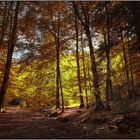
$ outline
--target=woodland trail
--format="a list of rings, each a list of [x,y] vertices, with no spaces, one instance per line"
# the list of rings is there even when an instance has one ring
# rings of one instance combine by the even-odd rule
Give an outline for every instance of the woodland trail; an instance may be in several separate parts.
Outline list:
[[[0,113],[0,138],[90,138],[88,137],[95,138],[99,138],[96,136],[89,136],[87,132],[81,128],[80,128],[74,124],[69,124],[61,122],[53,118],[43,116],[43,115],[37,112],[31,112],[26,110],[13,108],[8,108],[5,113]]]
[[[45,139],[49,138],[53,139],[62,138],[72,139],[93,138],[99,139],[100,138],[113,138],[111,139],[118,138],[139,138],[140,126],[139,112],[134,115],[134,113],[133,112],[133,117],[124,118],[123,114],[117,115],[111,115],[109,111],[104,111],[94,112],[93,113],[92,108],[88,110],[80,110],[76,108],[72,108],[66,109],[65,113],[64,113],[59,116],[55,117],[56,116],[50,117],[50,113],[51,109],[47,109],[46,108],[45,113],[43,113],[39,111],[32,111],[24,109],[19,109],[15,107],[8,107],[5,113],[0,113],[0,138],[7,139],[13,139],[22,138],[26,139],[30,138],[35,139],[39,138],[41,139],[45,138]],[[110,128],[115,125],[118,121],[121,122],[120,125],[116,125],[117,127]]]

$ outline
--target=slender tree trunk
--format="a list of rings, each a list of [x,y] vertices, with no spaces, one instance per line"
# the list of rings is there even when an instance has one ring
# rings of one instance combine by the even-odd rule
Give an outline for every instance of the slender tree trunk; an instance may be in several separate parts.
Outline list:
[[[95,97],[96,101],[96,109],[104,108],[104,107],[101,100],[100,96],[99,83],[99,76],[97,71],[97,67],[96,63],[95,56],[92,43],[91,35],[89,29],[89,27],[85,27],[85,29],[88,41],[90,51],[90,55],[92,70],[93,78],[94,92]]]
[[[130,50],[128,49],[129,62],[130,65],[129,69],[130,69],[131,83],[133,89],[134,87],[134,82],[133,73],[132,62],[130,52]],[[128,42],[128,47],[129,49],[130,48],[130,44],[129,39],[127,36]]]
[[[107,36],[106,34],[104,29],[103,28],[104,36],[104,40],[106,51],[107,66],[107,71],[106,86],[106,100],[108,104],[109,101],[109,89],[110,91],[109,86],[110,72],[110,59],[109,52],[110,54],[109,45],[109,35],[110,37],[109,32],[109,19],[107,5],[105,1],[105,5],[106,19],[107,32]]]
[[[121,33],[121,39],[123,44],[122,48],[123,56],[125,71],[126,79],[127,84],[128,96],[131,97],[132,95],[130,90],[131,88],[130,80],[129,75],[128,61],[127,58],[125,48],[123,39],[122,32]]]
[[[5,2],[5,6],[3,14],[2,27],[1,31],[0,44],[0,51],[2,46],[4,36],[5,34],[5,32],[7,28],[7,24],[9,19],[10,11],[12,7],[13,2],[10,3],[10,5],[9,7],[7,2]],[[1,50],[1,54],[0,54],[3,59],[3,55]]]
[[[132,60],[129,60],[130,62],[130,69],[131,81],[132,88],[134,88],[134,84],[133,71],[131,61]],[[129,53],[129,57],[131,59],[130,57],[131,57]]]
[[[105,5],[106,19],[107,33],[107,35],[104,30],[104,39],[106,50],[107,65],[107,71],[106,86],[106,94],[107,106],[105,107],[110,108],[109,104],[109,100],[112,99],[112,93],[113,95],[112,90],[112,84],[110,70],[110,44],[111,46],[110,41],[110,22],[108,10],[107,4],[105,1]]]
[[[60,79],[59,83],[60,82],[61,96],[61,99],[62,107],[61,111],[64,112],[64,99],[63,92],[62,85],[61,74],[59,79]]]
[[[18,16],[19,2],[16,2],[15,14],[14,18],[13,25],[10,38],[9,39],[8,47],[7,58],[5,67],[4,74],[1,87],[0,96],[0,109],[3,107],[4,99],[8,85],[8,81],[10,73],[10,69],[12,60],[12,56],[14,49],[16,38],[16,34],[17,24]]]
[[[56,109],[60,108],[60,98],[59,100],[60,96],[59,90],[60,84],[59,86],[60,80],[60,66],[59,65],[60,61],[59,58],[60,60],[59,56],[60,50],[59,37],[55,39],[56,41]]]
[[[76,57],[77,69],[77,73],[78,85],[80,96],[80,107],[79,105],[80,108],[84,107],[84,102],[82,92],[81,81],[80,70],[79,57],[79,38],[78,27],[78,23],[76,17],[75,18],[75,24],[76,38]]]
[[[90,94],[92,91],[92,87],[91,83],[90,70],[89,65],[88,67],[88,76],[89,82],[89,86]]]
[[[5,5],[3,14],[2,27],[1,35],[0,40],[0,50],[1,48],[1,47],[3,39],[6,26],[6,21],[7,11],[8,9],[7,2],[5,2]]]
[[[109,106],[110,92],[110,59],[109,52],[110,52],[108,48],[107,40],[106,39],[106,35],[105,31],[103,31],[104,33],[104,42],[106,50],[106,54],[107,64],[107,68],[106,81],[106,108],[109,109],[110,107]]]
[[[56,109],[60,108],[60,94],[61,94],[62,108],[62,112],[64,112],[64,100],[62,86],[61,78],[60,71],[60,45],[59,34],[56,42],[57,43],[56,46],[56,62],[57,60],[56,67],[56,71],[57,75],[56,80]]]
[[[88,98],[87,85],[87,78],[86,74],[85,61],[84,51],[83,44],[83,39],[82,34],[83,36],[82,29],[81,27],[81,42],[82,54],[83,66],[84,80],[85,91],[86,97],[86,107],[89,108]]]

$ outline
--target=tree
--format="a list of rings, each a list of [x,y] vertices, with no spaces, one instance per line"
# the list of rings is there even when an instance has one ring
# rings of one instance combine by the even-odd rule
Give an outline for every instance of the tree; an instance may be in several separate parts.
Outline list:
[[[122,33],[122,30],[121,32],[121,39],[123,44],[122,45],[123,59],[124,61],[125,73],[127,86],[128,94],[129,97],[132,97],[132,93],[131,92],[133,91],[129,90],[132,88],[132,84],[131,86],[129,75],[130,75],[129,72],[128,59],[127,61],[126,49],[124,45],[124,41]]]
[[[7,26],[8,21],[10,12],[12,5],[12,3],[10,3],[10,7],[6,1],[5,4],[5,5],[3,13],[2,25],[1,29],[2,27],[1,31],[0,44],[0,50],[3,42],[3,40]],[[8,8],[8,6],[9,6],[9,7]]]
[[[81,80],[80,71],[79,57],[79,37],[78,26],[78,22],[75,16],[74,22],[75,20],[75,24],[76,38],[76,57],[77,69],[77,73],[78,85],[80,96],[80,107],[79,105],[80,108],[84,107],[84,102],[82,94]]]
[[[84,45],[83,41],[83,37],[82,26],[81,28],[81,42],[82,56],[83,66],[84,80],[84,85],[86,97],[86,107],[89,108],[88,96],[87,85],[87,78],[86,71],[85,60],[84,49],[83,45]],[[90,80],[90,79],[89,78],[89,80]]]
[[[110,65],[110,50],[111,46],[110,39],[110,22],[108,10],[108,6],[106,2],[105,1],[105,5],[106,19],[107,33],[107,45],[105,42],[106,46],[106,51],[107,65],[107,72],[106,87],[106,96],[108,101],[110,98],[112,98],[112,86],[111,77],[110,72],[111,74]]]
[[[96,109],[99,109],[104,107],[101,100],[99,86],[99,76],[97,70],[97,66],[96,62],[95,53],[93,47],[91,34],[90,25],[90,20],[89,9],[86,9],[90,7],[86,7],[85,7],[83,3],[83,2],[78,3],[74,2],[73,1],[73,6],[75,13],[77,17],[80,21],[85,30],[86,35],[88,40],[88,42],[90,53],[90,57],[92,70],[93,78],[94,89],[94,93],[96,100],[95,99],[96,105]],[[84,20],[83,17],[81,17],[79,10],[80,7],[84,16]],[[80,5],[78,8],[78,4]],[[90,6],[91,9],[91,4]]]
[[[16,40],[16,32],[17,26],[18,14],[19,6],[19,2],[16,2],[16,7],[14,11],[14,15],[15,13],[13,23],[9,26],[11,26],[10,30],[11,28],[9,35],[8,50],[7,54],[7,58],[5,66],[4,74],[2,83],[1,87],[0,96],[0,109],[3,107],[4,99],[6,92],[8,84],[9,74],[10,74],[10,70],[12,59],[12,57],[13,53]]]
[[[64,21],[63,21],[65,17],[64,16],[63,10],[65,10],[65,9],[62,2],[56,2],[54,5],[53,2],[51,2],[46,4],[45,3],[45,8],[43,5],[43,8],[47,14],[47,18],[41,13],[43,15],[42,20],[43,23],[40,23],[43,27],[45,25],[46,29],[45,28],[47,35],[51,35],[50,39],[51,39],[52,42],[51,42],[55,47],[55,52],[56,70],[56,109],[59,108],[60,108],[60,97],[61,95],[62,103],[62,113],[64,110],[64,101],[63,92],[62,81],[60,67],[60,56],[63,44],[63,39],[62,37],[64,33],[63,34],[63,29],[61,23],[62,25]],[[47,26],[44,23],[45,21],[47,24]]]

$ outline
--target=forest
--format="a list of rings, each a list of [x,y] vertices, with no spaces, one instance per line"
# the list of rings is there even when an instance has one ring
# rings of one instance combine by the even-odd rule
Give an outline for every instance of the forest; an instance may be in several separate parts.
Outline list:
[[[140,121],[139,117],[140,113],[140,1],[46,1],[1,1],[0,4],[0,138],[114,138],[140,138]]]

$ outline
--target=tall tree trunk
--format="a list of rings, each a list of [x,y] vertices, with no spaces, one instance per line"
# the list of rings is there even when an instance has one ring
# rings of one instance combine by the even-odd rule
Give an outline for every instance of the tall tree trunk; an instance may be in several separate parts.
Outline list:
[[[78,25],[76,17],[75,18],[75,24],[76,38],[76,57],[77,69],[77,73],[78,85],[80,96],[80,107],[79,105],[80,108],[84,107],[84,102],[82,92],[81,81],[80,70],[79,57],[79,36],[78,29]]]
[[[3,107],[4,99],[8,85],[8,81],[10,73],[10,69],[12,60],[12,57],[14,49],[16,38],[16,34],[17,24],[18,16],[19,2],[16,2],[15,14],[14,18],[13,25],[10,38],[9,39],[8,47],[7,58],[5,67],[4,74],[1,87],[0,96],[0,109]]]
[[[129,75],[128,61],[127,59],[126,52],[123,39],[122,32],[121,33],[121,39],[123,44],[122,48],[123,56],[124,63],[125,71],[126,80],[127,84],[128,96],[131,97],[132,95],[130,90],[131,88],[130,80]]]
[[[83,44],[83,38],[82,34],[83,36],[82,28],[81,26],[81,42],[82,54],[83,66],[84,80],[85,91],[86,97],[86,107],[89,108],[88,98],[87,85],[87,78],[86,74],[85,61],[84,51]]]
[[[56,109],[60,108],[60,101],[59,97],[60,99],[60,95],[59,91],[60,85],[59,86],[60,82],[60,65],[59,67],[60,60],[59,56],[60,50],[59,37],[56,37],[55,41],[56,39]]]
[[[60,108],[60,94],[62,98],[63,101],[63,98],[63,94],[61,81],[60,72],[60,32],[61,34],[60,25],[61,27],[60,22],[60,13],[58,10],[59,14],[56,16],[58,16],[57,18],[57,22],[56,26],[54,23],[53,25],[54,29],[53,27],[55,33],[53,33],[54,39],[55,37],[56,52],[56,109]],[[63,102],[62,100],[62,113],[64,110],[64,100]]]
[[[110,108],[109,104],[110,94],[110,59],[109,52],[111,51],[109,51],[107,42],[106,35],[105,31],[103,31],[104,37],[104,42],[106,50],[106,54],[107,64],[107,68],[106,81],[106,109],[109,109]]]
[[[88,44],[90,52],[90,57],[92,69],[93,78],[94,92],[96,105],[95,109],[97,109],[104,108],[104,107],[101,100],[100,96],[99,83],[99,76],[97,71],[97,67],[96,63],[95,56],[93,48],[91,33],[90,32],[89,17],[87,17],[87,14],[84,7],[83,3],[81,3],[82,11],[84,14],[84,22],[79,13],[79,11],[77,5],[74,1],[73,3],[73,6],[75,14],[81,22],[81,23],[85,30],[86,35],[88,40]]]
[[[95,99],[96,104],[96,108],[94,109],[97,109],[104,108],[104,107],[101,100],[100,96],[99,83],[99,76],[97,71],[97,67],[96,63],[95,56],[94,52],[93,47],[91,36],[89,29],[90,28],[86,26],[85,28],[86,34],[88,41],[90,53],[91,64],[92,68],[93,79],[94,91],[95,98],[96,100]]]
[[[129,48],[130,50],[130,44],[128,36],[127,35],[128,47],[128,53],[130,68],[129,66],[130,71],[131,83],[133,89],[134,87],[134,83],[133,72],[132,63],[130,51]]]
[[[109,100],[112,99],[112,94],[113,96],[112,89],[112,84],[110,70],[110,46],[111,48],[110,44],[111,46],[110,41],[110,22],[108,10],[107,4],[105,1],[105,8],[106,16],[106,20],[107,34],[106,34],[104,30],[104,39],[106,50],[107,65],[107,71],[106,86],[106,96],[107,104],[107,108],[111,108],[109,106]]]
[[[8,8],[7,3],[6,1],[5,4],[3,15],[2,25],[1,29],[2,28],[1,32],[0,43],[0,50],[1,48],[1,47],[4,35],[6,26],[7,21],[6,23],[7,19],[6,16],[7,18],[7,12]],[[11,2],[11,4],[12,4],[12,3]],[[10,10],[9,9],[9,11],[10,11]]]
[[[63,95],[62,84],[60,72],[60,45],[59,34],[57,39],[56,37],[56,63],[57,61],[56,66],[56,109],[60,108],[60,94],[61,94],[62,108],[62,112],[64,112],[64,99]]]
[[[8,6],[8,2],[5,2],[5,6],[3,14],[2,27],[1,31],[0,44],[0,51],[2,46],[4,36],[5,34],[5,32],[7,28],[7,24],[9,19],[10,11],[12,7],[13,2],[10,3],[10,6]],[[3,59],[3,55],[1,50],[1,54],[0,54]]]

